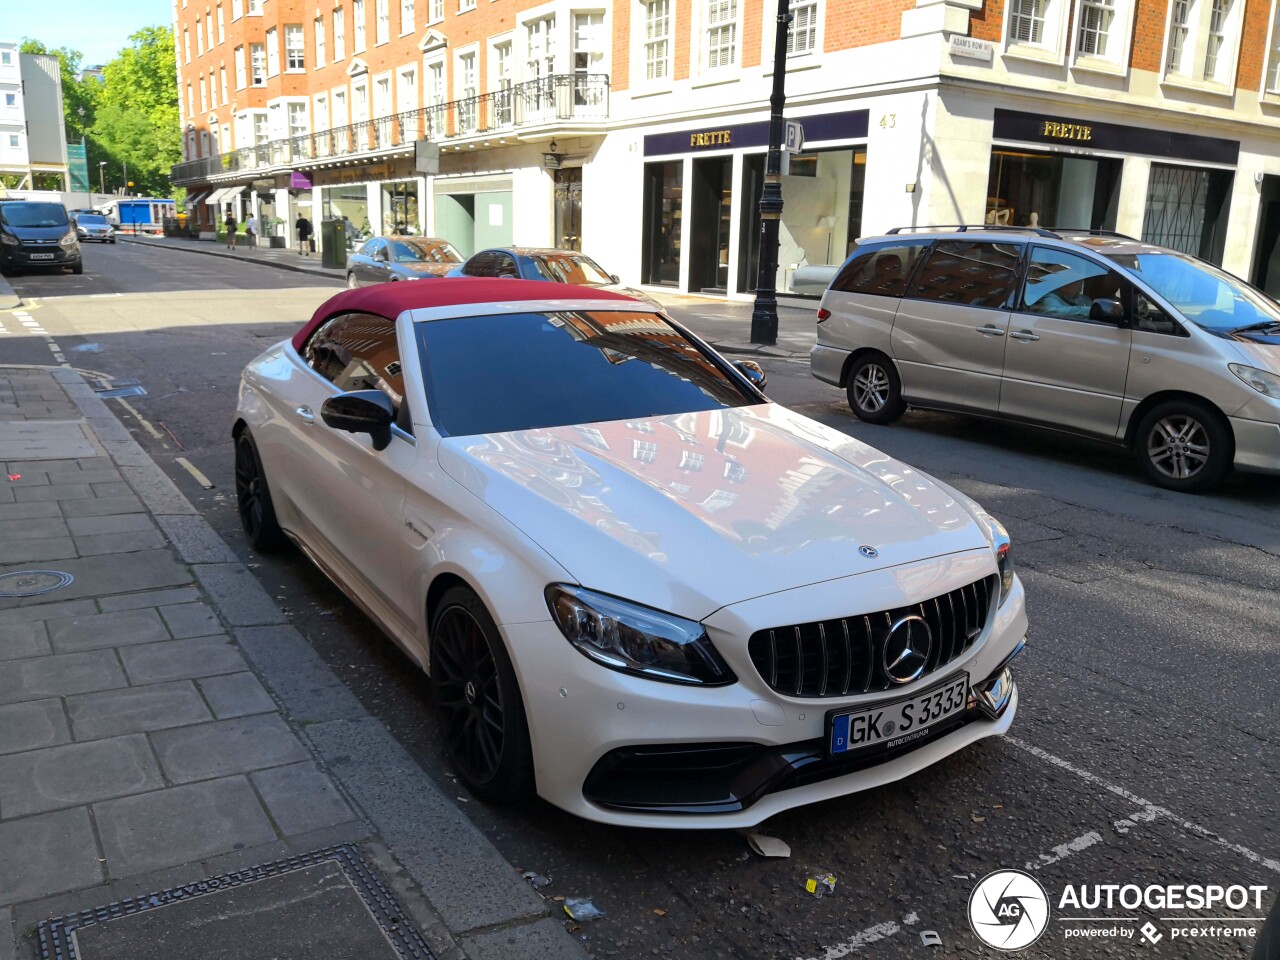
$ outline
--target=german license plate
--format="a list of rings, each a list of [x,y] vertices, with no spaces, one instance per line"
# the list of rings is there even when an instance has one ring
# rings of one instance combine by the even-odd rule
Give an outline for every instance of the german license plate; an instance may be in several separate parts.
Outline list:
[[[51,253],[34,253],[29,255],[29,259],[34,260],[52,260],[55,258],[55,254]]]
[[[969,686],[968,673],[960,673],[918,694],[880,703],[852,712],[833,712],[828,716],[830,754],[835,755],[877,746],[896,747],[925,736],[930,728],[967,709]]]

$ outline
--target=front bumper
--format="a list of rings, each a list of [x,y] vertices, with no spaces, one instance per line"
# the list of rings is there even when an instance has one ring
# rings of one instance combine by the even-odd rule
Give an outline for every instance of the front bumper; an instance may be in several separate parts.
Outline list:
[[[71,266],[81,261],[79,246],[68,248],[58,245],[29,246],[25,244],[19,247],[0,245],[0,264],[17,268],[31,268]]]
[[[1234,466],[1240,470],[1280,475],[1280,423],[1230,417],[1229,421],[1234,434],[1235,444]]]
[[[554,805],[587,819],[620,825],[692,829],[749,827],[787,809],[880,786],[910,776],[981,738],[1006,733],[1016,713],[1018,694],[1009,681],[1003,704],[994,717],[974,700],[953,725],[931,732],[928,737],[870,757],[828,759],[825,752],[826,714],[830,709],[856,709],[887,698],[924,689],[948,673],[965,670],[975,691],[988,679],[1000,673],[1027,633],[1023,588],[1017,580],[1013,591],[989,620],[983,635],[974,647],[944,669],[894,691],[839,698],[790,698],[770,691],[748,659],[744,632],[738,645],[708,626],[714,643],[740,680],[727,687],[701,688],[662,683],[622,674],[594,663],[573,649],[550,620],[501,627],[520,680],[531,736],[539,794]],[[787,593],[803,594],[806,605],[825,589],[820,585]],[[869,593],[885,595],[886,585],[874,582]],[[766,598],[737,606],[761,604]]]

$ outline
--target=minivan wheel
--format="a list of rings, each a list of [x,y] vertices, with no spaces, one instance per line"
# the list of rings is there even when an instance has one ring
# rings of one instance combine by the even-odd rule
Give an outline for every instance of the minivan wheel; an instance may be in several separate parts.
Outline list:
[[[1219,414],[1204,405],[1190,401],[1172,401],[1155,407],[1144,416],[1136,431],[1135,446],[1143,472],[1150,481],[1164,488],[1185,492],[1202,492],[1219,484],[1230,470],[1234,457],[1234,439],[1229,426]]]
[[[870,353],[856,360],[848,374],[846,389],[849,405],[854,414],[863,421],[876,424],[887,424],[896,420],[905,412],[907,405],[902,397],[900,379],[891,360],[879,353]]]

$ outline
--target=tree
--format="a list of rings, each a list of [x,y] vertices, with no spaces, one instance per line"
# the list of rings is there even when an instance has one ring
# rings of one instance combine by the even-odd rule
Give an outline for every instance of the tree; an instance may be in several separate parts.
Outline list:
[[[169,176],[171,166],[181,160],[181,139],[176,78],[174,68],[174,40],[171,26],[147,27],[130,35],[130,43],[106,66],[91,133],[93,139],[107,146],[116,162],[127,166],[136,191],[153,195],[168,195],[170,191]]]

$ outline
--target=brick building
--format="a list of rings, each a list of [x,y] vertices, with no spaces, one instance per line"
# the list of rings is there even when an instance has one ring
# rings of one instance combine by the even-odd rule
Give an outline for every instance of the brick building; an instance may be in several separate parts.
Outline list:
[[[359,237],[404,229],[447,237],[465,253],[492,243],[579,245],[630,283],[745,297],[754,284],[776,0],[177,0],[175,32],[186,160],[173,171],[206,220],[229,203],[286,221],[305,211],[313,221],[345,217]],[[812,294],[858,236],[900,225],[988,222],[1117,230],[1197,253],[1280,293],[1280,38],[1276,0],[791,0],[787,116],[803,123],[805,143],[785,174],[779,290]],[[439,174],[422,177],[414,167],[414,141],[439,144]]]

